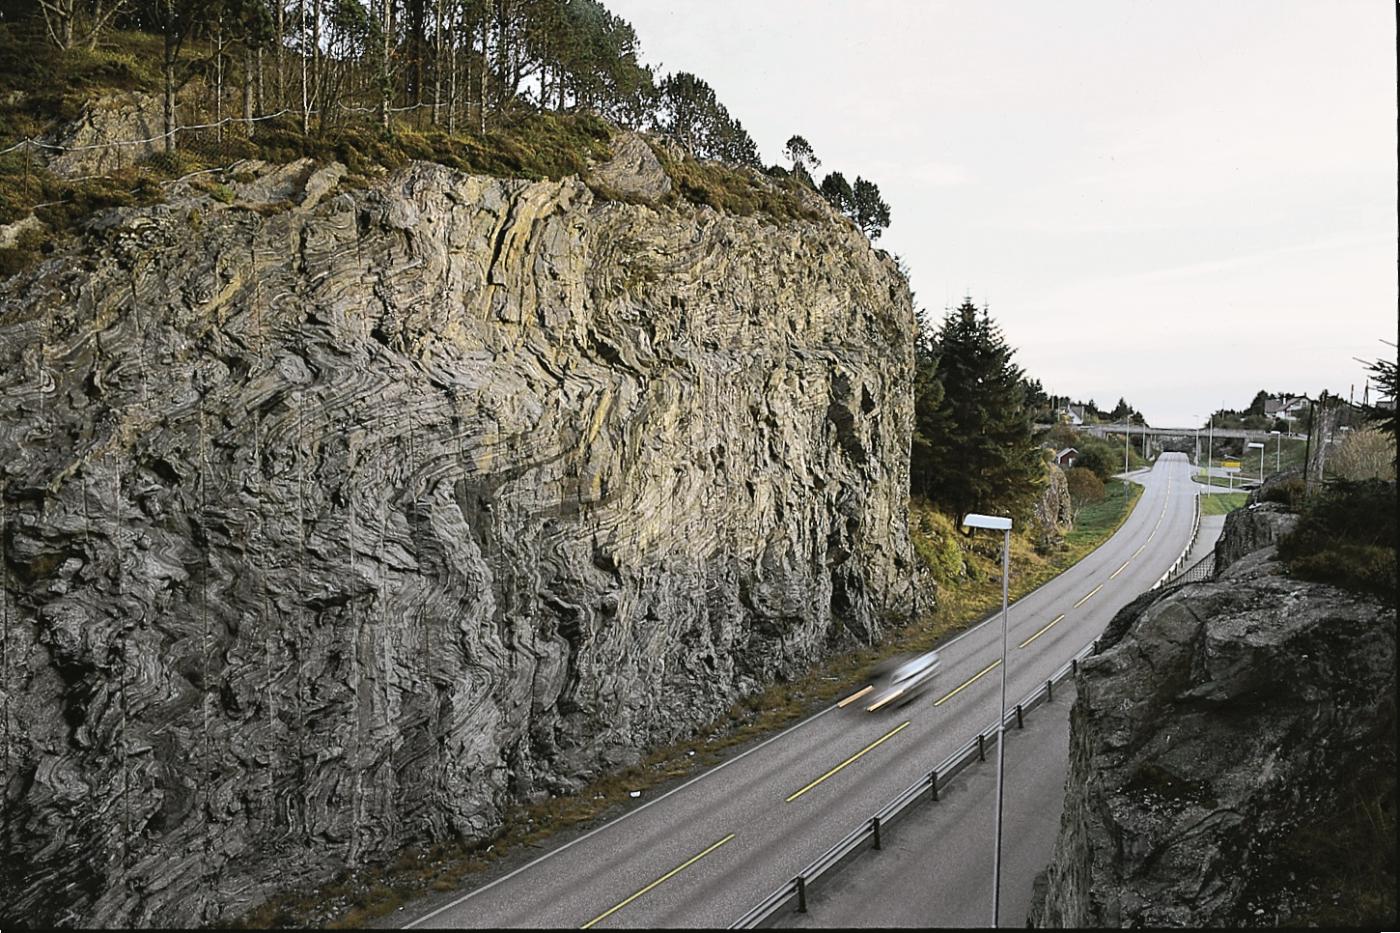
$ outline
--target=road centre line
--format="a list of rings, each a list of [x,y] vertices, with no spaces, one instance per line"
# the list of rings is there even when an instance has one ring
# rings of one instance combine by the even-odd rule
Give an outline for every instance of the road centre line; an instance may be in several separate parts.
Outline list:
[[[1121,565],[1108,579],[1111,580],[1115,578],[1119,574],[1132,562],[1132,558],[1130,558]]]
[[[791,802],[813,788],[886,741],[910,725],[912,721],[906,721],[842,763],[821,776],[790,796],[786,798],[785,802]]]
[[[730,833],[725,837],[649,884],[623,901],[581,926],[580,929],[588,929],[609,916],[642,896],[728,842],[735,838],[735,833]]]
[[[934,707],[938,706],[945,702],[986,674],[997,667],[1002,662],[998,659],[963,684],[935,702]]]
[[[1098,592],[1105,585],[1102,582],[1072,606],[1072,608],[1077,608]]]
[[[1065,614],[1062,613],[1027,639],[1017,646],[1020,648],[1024,648],[1039,637],[1050,628],[1065,618]]]

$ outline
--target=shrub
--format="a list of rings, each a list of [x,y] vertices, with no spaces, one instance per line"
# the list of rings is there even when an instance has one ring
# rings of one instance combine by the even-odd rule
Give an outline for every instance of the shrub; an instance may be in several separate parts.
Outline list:
[[[1279,541],[1278,552],[1291,573],[1303,578],[1376,594],[1394,601],[1397,587],[1396,552],[1397,543],[1396,484],[1392,481],[1369,480],[1359,482],[1335,481],[1304,504],[1297,527]]]
[[[1106,494],[1104,483],[1094,471],[1080,466],[1076,466],[1067,471],[1066,476],[1071,500],[1076,510],[1087,504],[1103,500]]]

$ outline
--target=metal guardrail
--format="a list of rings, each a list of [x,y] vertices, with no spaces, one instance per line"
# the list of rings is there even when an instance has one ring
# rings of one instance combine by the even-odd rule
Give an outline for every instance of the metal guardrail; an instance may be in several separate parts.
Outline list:
[[[1181,571],[1167,581],[1168,585],[1175,585],[1213,580],[1215,573],[1216,553],[1213,548],[1206,556],[1189,567]]]
[[[879,850],[882,846],[882,831],[903,817],[917,804],[938,802],[942,789],[966,768],[976,762],[985,761],[998,736],[997,725],[994,721],[924,776],[897,795],[882,808],[801,870],[788,882],[770,894],[730,925],[730,929],[749,929],[769,926],[785,909],[807,912],[807,897],[813,886],[868,848]],[[1094,651],[1098,643],[1097,638],[1055,672],[1045,683],[1006,711],[1002,726],[1023,728],[1026,714],[1053,699],[1053,687],[1077,671],[1079,661]]]
[[[1150,589],[1155,590],[1163,586],[1176,572],[1182,568],[1196,541],[1199,531],[1201,518],[1200,495],[1197,491],[1194,501],[1194,511],[1192,529],[1189,539],[1184,549],[1174,563],[1153,585]]]

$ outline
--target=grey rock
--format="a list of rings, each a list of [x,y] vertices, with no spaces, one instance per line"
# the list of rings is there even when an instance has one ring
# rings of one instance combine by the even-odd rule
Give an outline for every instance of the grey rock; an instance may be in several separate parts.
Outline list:
[[[1063,540],[1065,533],[1071,529],[1073,524],[1073,506],[1065,473],[1056,463],[1045,463],[1045,486],[1034,507],[1031,522],[1032,538],[1037,547],[1044,549],[1052,546]]]
[[[164,150],[164,138],[159,138],[165,131],[162,98],[136,91],[122,91],[101,96],[88,102],[79,117],[60,129],[46,142],[60,149],[48,151],[47,168],[58,175],[69,178],[106,174],[134,164],[141,159]]]
[[[591,168],[584,180],[591,186],[600,187],[619,198],[645,202],[657,202],[672,190],[672,183],[648,143],[638,134],[619,130],[613,134],[611,141],[613,156],[609,161]]]
[[[1280,502],[1263,502],[1235,510],[1227,514],[1223,528],[1215,547],[1215,569],[1218,574],[1248,554],[1273,546],[1279,538],[1296,527],[1299,517]]]
[[[417,840],[489,835],[512,802],[566,789],[693,730],[777,676],[797,673],[835,646],[870,640],[913,608],[906,517],[914,323],[909,290],[892,261],[846,224],[727,217],[712,210],[598,202],[582,182],[492,180],[416,163],[376,183],[295,211],[218,210],[192,224],[194,207],[180,201],[96,217],[79,245],[0,285],[0,592],[3,601],[0,925],[176,926],[236,917],[277,889],[316,882]]]
[[[1124,609],[1125,620],[1115,620],[1118,640],[1080,665],[1071,723],[1071,764],[1056,850],[1028,921],[1035,927],[1228,927],[1252,923],[1275,841],[1308,819],[1356,773],[1394,773],[1396,607],[1330,587],[1284,576],[1271,548],[1241,558],[1216,580],[1150,594]],[[1287,904],[1269,904],[1269,914],[1287,917]]]

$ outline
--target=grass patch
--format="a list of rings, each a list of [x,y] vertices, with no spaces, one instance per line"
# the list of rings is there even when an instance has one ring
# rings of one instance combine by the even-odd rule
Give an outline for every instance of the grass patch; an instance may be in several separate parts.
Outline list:
[[[1123,523],[1142,494],[1144,487],[1135,483],[1114,478],[1105,481],[1105,497],[1101,501],[1085,505],[1076,515],[1074,528],[1067,534],[1065,542],[1070,554],[1069,565],[1077,562],[1104,541]]]
[[[652,148],[663,168],[671,178],[675,187],[674,194],[696,205],[706,205],[731,214],[743,216],[759,213],[768,215],[779,221],[802,219],[814,221],[827,220],[827,215],[803,202],[798,192],[805,186],[801,180],[790,176],[778,178],[764,175],[755,170],[719,162],[699,161],[687,154],[678,159],[664,147],[653,143]]]
[[[1217,515],[1226,514],[1239,508],[1243,507],[1248,497],[1248,493],[1240,492],[1234,493],[1218,493],[1204,494],[1200,496],[1200,509],[1202,515]]]
[[[854,648],[831,657],[802,676],[737,700],[721,717],[699,729],[692,738],[649,752],[637,765],[595,780],[575,794],[512,809],[497,836],[471,844],[452,842],[406,848],[384,864],[346,875],[319,889],[277,896],[235,923],[238,927],[316,926],[329,914],[329,927],[372,926],[404,903],[432,892],[445,893],[461,889],[469,878],[514,855],[522,861],[534,854],[521,849],[537,847],[557,831],[582,831],[655,797],[653,792],[687,778],[837,700],[880,659],[899,653],[924,651],[979,622],[1001,606],[1001,536],[993,535],[960,536],[947,518],[923,501],[910,503],[914,547],[936,577],[944,579],[937,606],[902,627],[893,628],[879,646]],[[1066,542],[1048,555],[1039,554],[1027,537],[1013,534],[1010,597],[1016,600],[1081,560],[1122,525],[1141,495],[1142,486],[1111,480],[1110,493]],[[631,791],[643,791],[642,798],[630,798]]]

